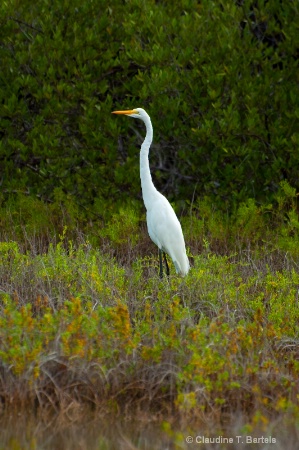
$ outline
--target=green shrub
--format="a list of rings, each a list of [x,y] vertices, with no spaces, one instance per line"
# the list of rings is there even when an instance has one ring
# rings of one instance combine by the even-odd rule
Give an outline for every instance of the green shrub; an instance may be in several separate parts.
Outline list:
[[[3,173],[2,196],[16,191],[39,196],[47,201],[52,200],[57,186],[89,216],[111,214],[126,202],[136,207],[140,193],[138,156],[144,130],[143,124],[115,120],[111,115],[113,108],[144,106],[153,118],[155,138],[150,157],[157,187],[179,201],[181,206],[188,199],[208,196],[220,208],[231,211],[250,198],[267,203],[272,201],[282,180],[286,180],[298,191],[298,154],[297,57],[298,39],[296,2],[266,1],[236,3],[186,0],[174,3],[146,1],[112,2],[110,6],[97,6],[92,2],[51,1],[20,2],[14,0],[4,3],[1,12],[2,34],[1,59],[3,68],[0,81],[2,99],[0,156]]]

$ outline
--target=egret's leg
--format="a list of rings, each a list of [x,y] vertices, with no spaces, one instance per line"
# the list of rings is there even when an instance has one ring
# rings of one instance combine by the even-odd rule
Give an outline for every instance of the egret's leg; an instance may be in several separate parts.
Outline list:
[[[169,278],[170,272],[167,260],[166,254],[167,253],[163,252],[163,257],[165,262],[166,268],[166,273]]]
[[[163,250],[159,249],[159,267],[160,265],[159,275],[162,280],[163,277],[163,266],[162,255],[162,251]]]

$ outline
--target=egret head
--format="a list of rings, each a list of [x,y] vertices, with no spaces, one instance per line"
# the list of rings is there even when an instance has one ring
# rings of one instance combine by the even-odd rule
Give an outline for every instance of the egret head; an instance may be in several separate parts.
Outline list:
[[[118,114],[127,115],[127,116],[140,119],[144,121],[148,116],[148,115],[144,109],[140,108],[136,108],[136,109],[120,111],[115,111],[111,112],[114,114]]]

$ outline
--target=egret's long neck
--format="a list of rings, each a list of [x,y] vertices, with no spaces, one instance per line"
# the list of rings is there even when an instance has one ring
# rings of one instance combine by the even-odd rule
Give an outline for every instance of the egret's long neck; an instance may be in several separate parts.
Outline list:
[[[141,147],[140,154],[140,176],[141,180],[142,194],[144,202],[146,209],[148,209],[151,202],[152,196],[157,192],[155,187],[152,181],[149,164],[149,151],[153,138],[153,130],[150,118],[147,116],[144,121],[146,128],[146,136],[144,141]]]

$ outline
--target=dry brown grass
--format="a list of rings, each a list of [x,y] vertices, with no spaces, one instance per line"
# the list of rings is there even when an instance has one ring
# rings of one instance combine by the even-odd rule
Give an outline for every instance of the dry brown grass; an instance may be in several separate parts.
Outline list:
[[[40,427],[46,432],[46,424],[50,422],[59,436],[69,429],[75,440],[82,423],[94,423],[105,418],[137,420],[141,423],[168,423],[167,442],[179,440],[175,430],[221,433],[261,433],[278,430],[284,443],[286,438],[283,429],[291,429],[292,436],[298,436],[295,426],[298,416],[298,308],[297,304],[298,284],[296,253],[279,248],[275,237],[270,241],[250,241],[247,237],[234,240],[229,232],[221,236],[189,239],[192,269],[187,278],[181,279],[172,274],[169,280],[158,280],[156,252],[147,235],[146,228],[142,225],[135,240],[130,236],[99,236],[94,244],[78,229],[60,231],[60,237],[43,234],[2,235],[0,283],[1,295],[1,334],[0,397],[3,424],[12,414],[25,415],[28,410],[44,424]],[[132,433],[123,433],[123,424],[115,448],[139,448]],[[93,448],[86,436],[81,448]]]

